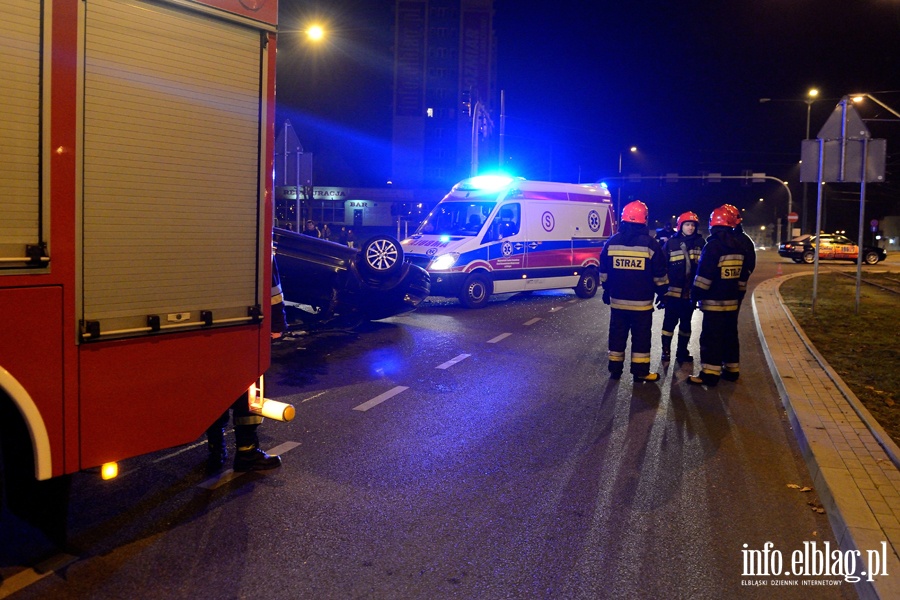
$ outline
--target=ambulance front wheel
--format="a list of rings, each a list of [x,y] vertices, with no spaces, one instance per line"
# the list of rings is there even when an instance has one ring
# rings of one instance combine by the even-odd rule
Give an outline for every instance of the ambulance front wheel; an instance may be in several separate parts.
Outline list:
[[[599,280],[597,272],[595,269],[587,269],[581,276],[577,285],[574,289],[577,296],[584,299],[588,299],[593,297],[596,295],[599,284]]]
[[[466,308],[481,308],[487,304],[493,291],[492,281],[489,276],[484,273],[477,272],[471,274],[467,277],[459,294],[459,300]]]

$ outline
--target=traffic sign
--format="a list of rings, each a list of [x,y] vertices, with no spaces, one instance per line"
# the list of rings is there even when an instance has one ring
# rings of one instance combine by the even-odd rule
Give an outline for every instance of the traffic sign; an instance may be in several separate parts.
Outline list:
[[[795,212],[792,212],[787,215],[787,218],[788,222],[792,223],[796,223],[799,219],[799,215]]]
[[[877,229],[879,222],[877,219],[872,219],[870,222],[870,226]]]

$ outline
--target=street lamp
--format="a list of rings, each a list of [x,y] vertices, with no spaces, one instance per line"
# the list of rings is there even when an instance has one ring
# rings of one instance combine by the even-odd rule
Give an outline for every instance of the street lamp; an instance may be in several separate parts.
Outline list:
[[[805,140],[810,139],[810,132],[811,110],[812,105],[818,98],[819,90],[815,88],[811,88],[807,93],[807,97],[802,99],[782,99],[762,98],[758,99],[760,103],[764,103],[772,101],[793,101],[804,102],[807,106]],[[801,219],[800,221],[801,229],[805,228],[806,223],[807,205],[807,183],[801,183],[803,190],[801,208]],[[792,227],[789,223],[789,233]],[[792,237],[789,235],[788,238]]]
[[[620,150],[618,158],[618,180],[617,199],[616,218],[619,219],[621,215],[621,189],[623,182],[622,176],[623,160],[623,151]],[[637,152],[637,146],[632,146],[627,150],[633,153]]]
[[[900,118],[900,113],[899,113],[870,94],[866,93],[860,93],[851,95],[852,101],[855,103],[861,103],[867,98],[871,100],[897,117]]]
[[[308,38],[313,41],[319,41],[323,39],[325,35],[325,29],[320,25],[314,24],[309,27],[305,32]]]

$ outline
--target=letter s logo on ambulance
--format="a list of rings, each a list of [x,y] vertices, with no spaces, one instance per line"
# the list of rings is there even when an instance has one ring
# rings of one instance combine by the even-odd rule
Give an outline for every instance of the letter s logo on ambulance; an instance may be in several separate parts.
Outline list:
[[[588,224],[590,229],[594,232],[598,232],[601,226],[600,217],[599,213],[595,210],[591,210],[588,215]]]
[[[613,257],[613,268],[617,269],[634,270],[644,270],[645,266],[645,259],[642,257]]]
[[[552,213],[547,211],[542,214],[541,223],[542,221],[542,226],[545,231],[550,232],[554,229],[555,225],[555,219]]]

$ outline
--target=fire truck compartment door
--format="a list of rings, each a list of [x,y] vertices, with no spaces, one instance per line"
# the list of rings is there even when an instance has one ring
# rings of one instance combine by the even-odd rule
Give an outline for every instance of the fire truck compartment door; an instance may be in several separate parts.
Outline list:
[[[262,304],[258,275],[261,265],[258,231],[262,230],[264,186],[259,157],[262,89],[265,85],[260,30],[168,4],[129,0],[89,0],[85,1],[83,143],[82,320],[99,322],[100,334],[146,327],[149,315],[158,315],[162,323],[201,324],[201,311],[212,311],[213,321],[246,318],[250,307]]]
[[[40,142],[41,3],[30,0],[11,0],[4,4],[3,17],[0,21],[0,56],[3,60],[3,91],[0,95],[0,139],[3,147],[0,153],[0,201],[3,205],[0,220],[0,267],[22,267],[27,245],[34,244],[40,240],[39,226],[41,206],[40,201],[39,174]]]

